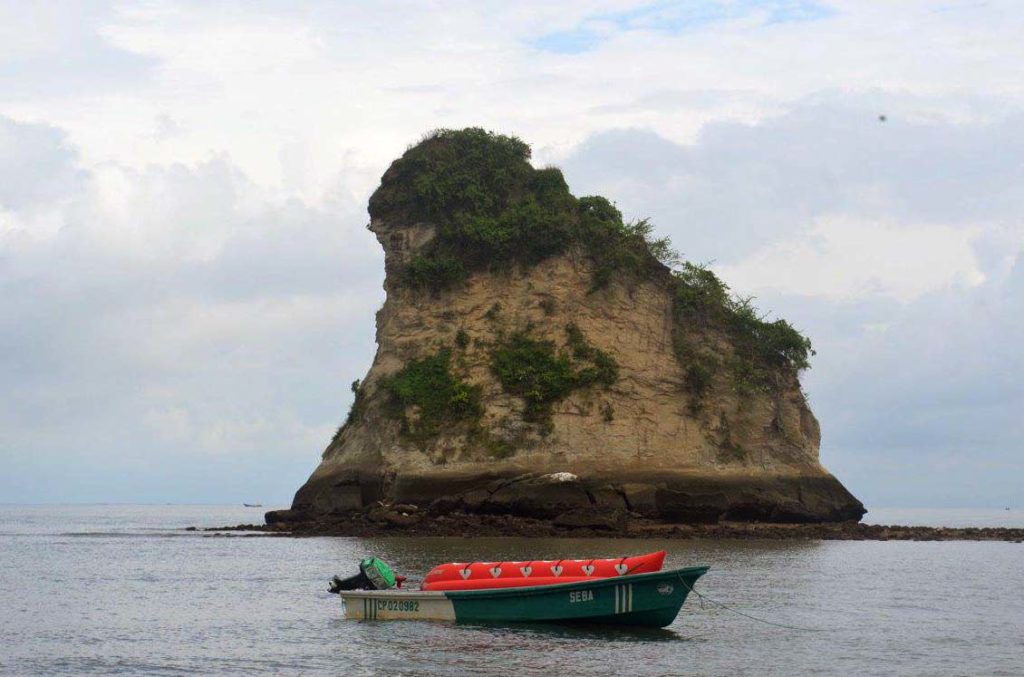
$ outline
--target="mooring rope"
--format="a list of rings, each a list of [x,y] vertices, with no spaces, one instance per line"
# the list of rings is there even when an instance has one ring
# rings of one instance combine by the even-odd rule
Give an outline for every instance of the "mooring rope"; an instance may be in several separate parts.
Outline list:
[[[810,628],[795,626],[779,623],[756,617],[728,606],[701,593],[693,589],[680,574],[679,577],[680,582],[692,593],[698,596],[702,602],[707,601],[716,605],[723,609],[755,621],[769,625],[787,629],[802,631],[813,632],[824,631],[820,628]]]

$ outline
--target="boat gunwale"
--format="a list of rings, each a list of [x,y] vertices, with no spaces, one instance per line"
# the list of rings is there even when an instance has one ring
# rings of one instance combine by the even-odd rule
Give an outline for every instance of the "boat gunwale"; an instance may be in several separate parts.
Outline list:
[[[506,597],[542,595],[554,591],[570,591],[574,589],[585,588],[605,587],[617,585],[627,582],[631,583],[655,580],[661,578],[673,578],[687,575],[702,576],[711,568],[707,566],[696,566],[638,574],[629,574],[568,583],[518,587],[444,591],[446,595],[453,598],[464,597]]]
[[[444,591],[429,591],[406,589],[388,589],[386,590],[346,590],[339,593],[342,598],[351,597],[399,597],[411,599],[419,598],[422,599],[447,599]]]

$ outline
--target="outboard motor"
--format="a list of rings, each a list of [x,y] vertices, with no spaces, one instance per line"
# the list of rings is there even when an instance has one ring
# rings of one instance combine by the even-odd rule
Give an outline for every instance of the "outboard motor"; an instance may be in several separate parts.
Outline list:
[[[399,587],[407,579],[402,576],[396,576],[387,564],[375,557],[362,560],[359,564],[359,573],[344,579],[334,576],[329,585],[329,592],[335,594],[345,590],[383,590],[394,587]]]

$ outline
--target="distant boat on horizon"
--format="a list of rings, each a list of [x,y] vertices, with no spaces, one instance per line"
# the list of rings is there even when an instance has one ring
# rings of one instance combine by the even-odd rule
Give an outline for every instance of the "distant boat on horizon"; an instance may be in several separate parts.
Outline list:
[[[250,508],[257,507],[262,507],[262,504],[255,504],[243,503],[243,506],[246,507],[252,507]]]

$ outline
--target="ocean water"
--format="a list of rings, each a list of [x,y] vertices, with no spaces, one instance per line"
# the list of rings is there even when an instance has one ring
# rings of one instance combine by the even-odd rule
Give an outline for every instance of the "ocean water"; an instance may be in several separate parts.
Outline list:
[[[323,538],[214,537],[182,528],[258,521],[263,510],[218,506],[0,506],[0,675],[59,674],[320,674],[389,675],[518,674],[599,675],[1024,675],[1024,544],[976,542],[852,542],[575,539]],[[710,565],[711,571],[695,586],[698,591],[743,613],[808,630],[788,629],[751,620],[691,596],[673,625],[660,631],[546,626],[486,626],[423,622],[345,621],[339,599],[325,591],[330,575],[353,573],[358,559],[375,554],[413,578],[437,562],[634,554],[662,548],[669,550],[665,566]],[[871,521],[960,525],[987,520],[1020,527],[1020,511],[918,512],[913,521],[878,512]]]
[[[1024,509],[968,509],[960,508],[939,510],[915,508],[877,508],[869,511],[861,521],[867,524],[939,527],[957,527],[1024,528]]]

